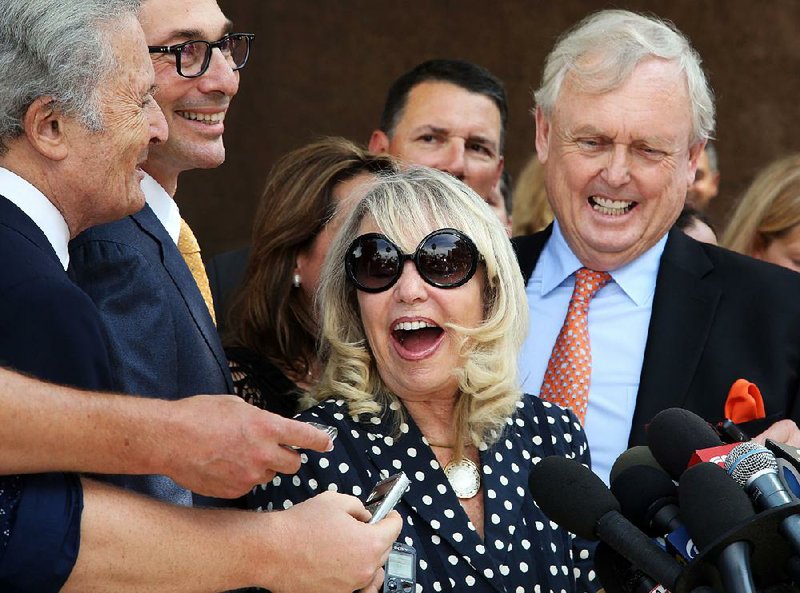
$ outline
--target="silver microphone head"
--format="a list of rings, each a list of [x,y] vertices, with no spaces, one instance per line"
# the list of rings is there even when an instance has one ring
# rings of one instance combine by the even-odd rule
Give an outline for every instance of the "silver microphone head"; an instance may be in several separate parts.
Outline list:
[[[744,442],[733,448],[726,457],[725,468],[728,474],[739,484],[744,487],[753,479],[765,473],[777,473],[778,469],[776,459],[768,449],[754,442]]]

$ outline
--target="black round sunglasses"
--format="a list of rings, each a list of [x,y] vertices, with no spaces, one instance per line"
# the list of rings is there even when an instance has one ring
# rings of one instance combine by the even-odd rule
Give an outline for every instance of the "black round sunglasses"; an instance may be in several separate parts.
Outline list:
[[[370,293],[377,293],[388,289],[394,285],[401,276],[404,264],[408,260],[413,261],[419,274],[426,283],[438,288],[455,288],[468,282],[475,272],[479,263],[482,259],[473,241],[462,232],[451,228],[443,228],[435,231],[426,236],[420,243],[413,254],[403,254],[399,247],[385,236],[378,233],[370,233],[359,236],[353,241],[348,249],[345,259],[346,274],[350,282],[360,290]]]

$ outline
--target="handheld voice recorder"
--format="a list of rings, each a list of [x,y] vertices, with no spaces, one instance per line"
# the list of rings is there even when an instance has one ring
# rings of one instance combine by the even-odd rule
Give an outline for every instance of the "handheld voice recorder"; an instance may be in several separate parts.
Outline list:
[[[394,507],[408,488],[410,481],[407,477],[404,472],[400,472],[377,483],[365,501],[365,507],[372,515],[368,523],[372,524],[377,522],[384,518]]]
[[[383,589],[383,593],[413,593],[416,589],[416,553],[413,547],[404,544],[399,542],[395,542],[392,547],[385,569],[385,577]]]

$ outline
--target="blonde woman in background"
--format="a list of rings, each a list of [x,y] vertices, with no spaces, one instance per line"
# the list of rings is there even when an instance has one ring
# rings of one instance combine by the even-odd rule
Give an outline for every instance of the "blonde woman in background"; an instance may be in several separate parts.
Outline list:
[[[530,158],[520,174],[513,192],[512,236],[516,236],[532,234],[546,228],[553,220],[553,214],[548,201],[544,184],[544,170],[535,152]]]
[[[800,272],[800,154],[792,154],[773,162],[758,174],[738,204],[722,237],[721,245],[735,251]]]

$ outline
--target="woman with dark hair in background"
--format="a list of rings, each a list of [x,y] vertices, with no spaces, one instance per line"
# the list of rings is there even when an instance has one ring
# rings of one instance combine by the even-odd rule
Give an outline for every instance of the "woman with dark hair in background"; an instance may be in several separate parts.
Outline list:
[[[375,173],[394,170],[393,161],[388,157],[373,154],[343,138],[325,138],[291,152],[280,159],[269,174],[267,184],[260,200],[254,222],[249,262],[243,283],[232,312],[232,330],[225,343],[237,394],[259,407],[290,417],[296,412],[298,397],[312,385],[318,376],[317,347],[317,322],[313,304],[322,263],[338,227],[363,193]]]

